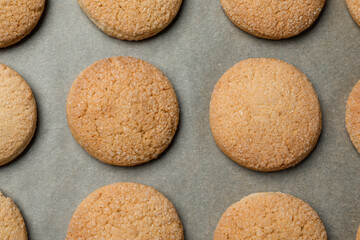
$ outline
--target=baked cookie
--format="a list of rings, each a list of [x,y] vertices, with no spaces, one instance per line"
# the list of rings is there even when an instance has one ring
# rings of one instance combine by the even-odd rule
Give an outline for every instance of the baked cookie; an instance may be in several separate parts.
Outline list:
[[[31,32],[34,28],[38,22],[43,12],[45,4],[45,0],[18,0],[14,1],[10,0],[0,0],[0,6],[1,10],[0,19],[0,48],[4,48],[8,46],[12,45],[18,42]]]
[[[242,30],[255,36],[267,39],[273,39],[277,40],[292,37],[299,34],[310,27],[315,21],[319,15],[325,3],[325,0],[254,0],[220,0],[222,6],[225,12],[231,21]]]
[[[360,240],[360,225],[357,232],[357,235],[356,240]]]
[[[175,92],[170,82],[160,70],[145,61],[131,57],[113,57],[108,59],[97,61],[81,73],[73,84],[69,93],[67,103],[67,114],[69,127],[74,137],[88,153],[99,160],[109,164],[123,166],[132,166],[147,162],[158,157],[169,145],[176,131],[179,119],[179,107]]]
[[[12,69],[0,63],[0,166],[8,163],[14,159],[26,148],[33,136],[36,128],[37,112],[36,103],[32,92],[29,86],[23,78],[16,72]]]
[[[301,200],[288,194],[267,192],[269,193],[258,193],[247,196],[240,201],[230,206],[222,216],[216,228],[213,240],[245,240],[286,239],[309,240],[307,239],[327,240],[327,234],[323,225],[317,213],[308,204]]]
[[[347,5],[350,13],[353,18],[360,27],[360,0],[346,0]]]
[[[346,127],[349,134],[352,142],[358,151],[360,152],[360,124],[359,120],[360,116],[360,80],[353,88],[348,99],[346,109]]]
[[[295,165],[301,161],[312,151],[316,144],[320,134],[322,126],[320,105],[315,91],[305,75],[293,66],[281,60],[260,58],[261,59],[248,59],[240,62],[228,70],[220,79],[216,85],[213,92],[210,105],[210,125],[215,140],[219,147],[226,155],[239,164],[250,169],[267,172],[281,170]]]
[[[5,240],[28,240],[26,227],[22,216],[19,209],[11,199],[5,197],[0,191],[0,239]]]
[[[184,240],[183,228],[181,222],[173,205],[163,194],[152,188],[141,184],[133,183],[116,183],[100,188],[89,195],[77,208],[70,222],[66,240],[90,239],[143,240],[161,239],[172,240]]]
[[[79,5],[92,22],[105,33],[111,36],[119,39],[135,41],[145,39],[155,35],[167,27],[173,20],[180,8],[182,0],[153,0],[149,1],[137,0],[124,0],[120,1],[106,0],[78,0]]]

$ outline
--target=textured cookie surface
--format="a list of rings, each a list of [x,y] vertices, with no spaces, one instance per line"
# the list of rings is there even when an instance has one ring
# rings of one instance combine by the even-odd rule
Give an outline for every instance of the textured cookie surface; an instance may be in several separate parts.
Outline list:
[[[258,193],[247,196],[240,201],[230,206],[222,216],[215,231],[213,240],[266,240],[286,239],[307,240],[313,239],[320,240],[327,240],[327,235],[325,229],[318,215],[308,204],[301,200],[288,194],[278,193]]]
[[[86,14],[95,24],[99,28],[107,34],[113,37],[125,40],[140,40],[151,37],[161,31],[169,25],[176,15],[181,5],[182,0],[124,0],[120,1],[108,0],[78,0],[78,3]]]
[[[68,123],[74,137],[87,152],[96,158],[108,164],[124,166],[131,166],[143,163],[156,158],[163,152],[170,143],[175,133],[179,119],[179,108],[175,92],[171,84],[162,72],[152,65],[142,60],[130,57],[115,57],[97,61],[81,73],[74,83],[69,93],[67,104]]]
[[[0,49],[14,44],[22,39],[31,32],[38,22],[41,16],[44,9],[45,4],[45,0],[0,0]]]
[[[215,141],[224,153],[237,163],[251,169],[261,171],[274,171],[284,169],[295,165],[305,158],[312,150],[316,144],[321,131],[321,114],[320,105],[315,91],[305,75],[292,65],[276,59],[247,59],[230,68],[220,79],[216,85],[213,92],[210,105],[210,124]]]
[[[360,81],[353,87],[352,92],[351,92],[347,102],[346,113],[346,126],[352,142],[358,151],[360,152],[360,121],[359,123],[360,115]]]
[[[130,239],[135,240],[150,240],[154,239],[165,240],[183,240],[184,238],[182,225],[175,209],[171,202],[163,195],[155,189],[141,184],[133,183],[116,183],[100,188],[88,196],[79,206],[76,210],[70,222],[66,240],[93,239],[126,240]]]
[[[243,0],[220,0],[222,6],[225,12],[231,21],[241,29],[255,36],[270,39],[285,39],[299,34],[311,26],[317,18],[321,11],[325,3],[325,0]]]
[[[347,5],[350,13],[353,18],[360,27],[360,0],[346,0]]]
[[[26,227],[22,216],[18,208],[11,199],[7,198],[0,192],[0,239],[5,240],[24,240],[28,239]]]
[[[9,162],[16,158],[25,148],[33,137],[36,128],[37,112],[35,100],[31,90],[29,86],[26,82],[20,75],[10,68],[0,63],[0,166]]]

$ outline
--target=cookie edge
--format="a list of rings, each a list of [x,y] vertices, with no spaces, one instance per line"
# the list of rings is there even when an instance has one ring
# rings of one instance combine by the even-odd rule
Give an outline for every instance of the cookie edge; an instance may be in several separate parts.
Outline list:
[[[221,5],[223,10],[227,16],[228,18],[232,23],[243,31],[255,37],[261,38],[269,40],[281,40],[291,38],[297,36],[301,34],[311,27],[317,20],[322,12],[326,2],[326,0],[321,0],[322,2],[322,8],[320,12],[314,17],[314,21],[308,26],[304,28],[300,31],[294,34],[294,33],[289,34],[282,36],[271,36],[267,35],[255,30],[251,30],[246,28],[236,21],[236,20],[230,13],[230,9],[224,6],[226,5],[223,3],[229,0],[220,0]]]
[[[183,0],[177,0],[179,1],[176,12],[175,13],[173,17],[165,24],[163,28],[157,30],[152,32],[147,32],[143,34],[135,35],[124,33],[119,32],[115,33],[115,31],[110,31],[106,26],[101,24],[96,18],[94,18],[88,10],[83,3],[83,0],[77,0],[80,7],[85,14],[96,27],[109,36],[110,36],[117,39],[128,41],[139,41],[147,39],[152,37],[158,34],[168,27],[171,24],[178,14],[181,8]]]
[[[2,160],[0,158],[0,167],[5,165],[13,161],[14,160],[27,148],[34,136],[37,128],[37,117],[38,119],[37,110],[37,105],[35,97],[32,90],[30,86],[24,78],[16,71],[10,67],[4,64],[0,63],[0,66],[4,66],[6,68],[10,69],[16,75],[21,78],[21,79],[26,85],[30,91],[32,97],[32,101],[34,105],[34,120],[33,125],[31,128],[31,130],[28,136],[21,147],[11,155],[9,157]]]
[[[20,36],[9,41],[3,42],[3,44],[0,40],[0,49],[5,48],[6,48],[15,44],[19,42],[25,38],[27,36],[33,31],[40,21],[43,15],[46,3],[46,0],[43,0],[43,5],[41,11],[41,13],[38,19],[30,28],[21,35]]]
[[[11,206],[14,207],[15,211],[19,218],[20,216],[20,223],[23,227],[23,235],[24,239],[28,239],[28,233],[25,221],[24,222],[24,218],[20,210],[13,200],[11,198],[7,197],[0,191],[0,198],[4,198],[5,200],[9,201]]]
[[[353,6],[351,5],[349,0],[345,0],[346,2],[347,8],[351,16],[357,25],[360,27],[360,18],[358,18],[356,17],[354,12],[353,11]],[[359,14],[360,16],[360,13]]]

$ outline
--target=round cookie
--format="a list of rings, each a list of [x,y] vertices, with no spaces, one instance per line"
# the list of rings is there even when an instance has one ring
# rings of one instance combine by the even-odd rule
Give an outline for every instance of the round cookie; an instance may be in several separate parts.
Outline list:
[[[352,142],[358,151],[360,152],[360,124],[358,118],[359,120],[360,114],[360,80],[353,88],[351,93],[350,94],[347,102],[346,111],[346,127],[349,134]]]
[[[162,239],[171,240],[184,240],[183,228],[181,222],[173,205],[163,194],[152,188],[141,184],[133,183],[116,183],[100,188],[89,195],[77,208],[70,222],[66,240],[89,239],[110,239],[125,240],[129,239],[138,240]]]
[[[32,92],[29,86],[23,78],[16,72],[12,69],[0,63],[0,166],[8,163],[14,159],[26,148],[33,136],[36,128],[37,112],[36,103]]]
[[[26,240],[28,239],[26,227],[22,216],[19,209],[11,199],[5,197],[0,191],[0,239],[5,240]]]
[[[182,0],[165,0],[167,1],[157,0],[146,1],[140,0],[124,0],[120,1],[106,0],[78,0],[79,5],[92,22],[105,33],[116,38],[126,40],[136,41],[152,37],[167,27],[173,20],[180,8]]]
[[[237,26],[244,31],[261,38],[278,40],[292,37],[299,34],[310,27],[315,21],[319,15],[325,3],[325,0],[310,0],[306,1],[302,0],[220,0],[222,6],[229,19]]]
[[[1,13],[0,16],[0,48],[4,48],[8,46],[12,45],[18,42],[31,32],[34,28],[38,22],[43,12],[45,4],[45,0],[18,0],[14,1],[8,0],[0,0]]]
[[[99,160],[109,164],[121,166],[132,166],[147,162],[158,157],[169,145],[176,131],[179,119],[179,107],[175,92],[170,82],[160,70],[145,61],[131,57],[113,57],[108,59],[97,61],[81,73],[73,84],[69,93],[67,103],[67,114],[69,127],[74,137],[88,153]]]
[[[240,240],[255,239],[259,240],[266,239],[306,239],[327,240],[327,234],[323,225],[317,213],[308,204],[301,200],[288,194],[267,192],[269,193],[260,193],[252,194],[244,198],[240,201],[230,206],[222,216],[216,228],[213,240],[233,240],[242,239]]]
[[[215,140],[219,147],[226,155],[239,164],[250,169],[266,172],[281,170],[295,165],[304,159],[314,148],[320,135],[322,126],[320,105],[315,91],[305,75],[293,66],[281,60],[260,58],[261,59],[248,59],[240,62],[228,70],[220,79],[216,85],[213,92],[210,105],[210,125]]]
[[[346,0],[347,5],[350,13],[353,18],[360,27],[360,0]]]

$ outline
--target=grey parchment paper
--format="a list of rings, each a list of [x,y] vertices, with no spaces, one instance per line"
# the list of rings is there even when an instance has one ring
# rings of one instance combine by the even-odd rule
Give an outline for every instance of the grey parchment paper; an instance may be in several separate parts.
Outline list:
[[[75,209],[86,196],[99,187],[115,182],[130,181],[146,184],[159,190],[171,200],[177,209],[184,226],[187,240],[211,240],[218,220],[227,207],[250,193],[265,191],[281,191],[299,197],[308,203],[317,211],[324,223],[330,240],[355,240],[356,229],[360,223],[360,156],[349,139],[344,122],[347,98],[356,82],[360,79],[360,30],[349,14],[344,0],[328,0],[322,14],[310,29],[298,36],[287,40],[275,41],[260,39],[243,32],[231,23],[223,12],[218,0],[184,0],[181,10],[175,20],[165,31],[150,39],[138,42],[127,42],[112,38],[97,29],[83,13],[75,0],[47,0],[47,5],[40,23],[30,36],[14,46],[0,50],[0,62],[9,65],[24,77],[32,88],[36,98],[38,109],[38,127],[33,140],[25,152],[14,162],[0,168],[0,190],[15,201],[24,216],[31,240],[60,240],[65,238],[68,224]],[[316,148],[306,160],[294,168],[274,173],[261,173],[245,169],[228,159],[215,144],[209,127],[208,114],[210,98],[214,85],[225,71],[239,61],[251,57],[268,57],[277,58],[293,64],[308,76],[319,96],[323,115],[323,130]],[[161,69],[171,81],[179,99],[181,110],[180,124],[172,145],[160,158],[144,165],[128,168],[116,167],[104,164],[89,156],[73,138],[67,126],[66,113],[66,100],[69,89],[79,73],[95,61],[112,56],[133,56],[146,60]]]

